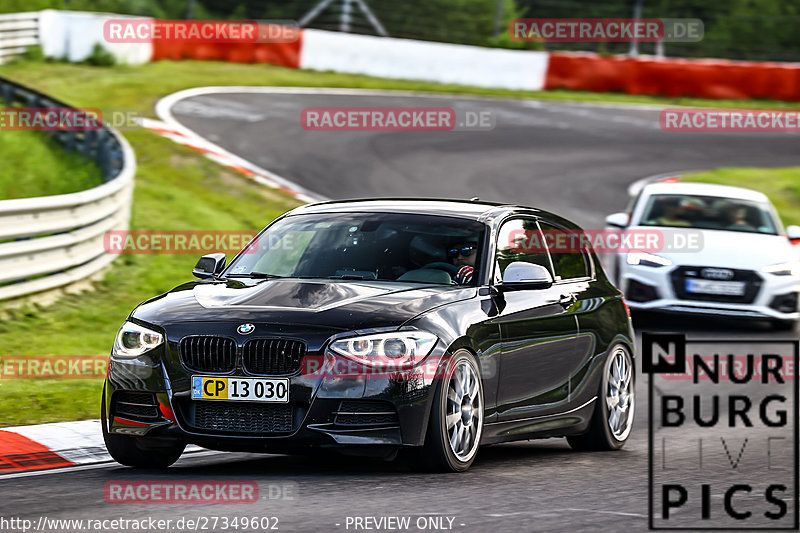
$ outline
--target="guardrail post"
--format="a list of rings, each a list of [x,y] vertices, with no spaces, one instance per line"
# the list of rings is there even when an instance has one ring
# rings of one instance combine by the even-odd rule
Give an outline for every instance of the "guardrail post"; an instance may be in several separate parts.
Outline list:
[[[112,178],[112,159],[113,155],[112,152],[113,148],[111,140],[106,140],[99,145],[99,162],[102,173],[105,180],[108,181]]]
[[[0,89],[2,92],[2,97],[6,106],[9,107],[13,105],[13,101],[14,89],[13,85],[5,83],[0,84]]]
[[[26,106],[30,108],[40,107],[40,100],[39,96],[34,93],[28,93],[28,95],[26,101]]]
[[[76,134],[76,147],[78,151],[87,156],[95,159],[97,158],[92,157],[92,144],[95,137],[95,131],[90,129],[85,129],[80,132],[80,136]]]
[[[62,134],[62,141],[65,147],[70,151],[74,151],[76,147],[76,131],[64,131]]]

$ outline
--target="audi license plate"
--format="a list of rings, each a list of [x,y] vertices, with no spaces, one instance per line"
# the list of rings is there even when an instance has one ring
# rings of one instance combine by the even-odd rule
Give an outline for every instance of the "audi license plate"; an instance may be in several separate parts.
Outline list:
[[[289,379],[259,379],[226,377],[192,376],[192,399],[199,400],[255,401],[259,402],[288,403],[289,399]]]
[[[690,293],[695,293],[730,296],[741,296],[745,294],[745,282],[735,281],[720,281],[696,279],[686,279],[686,291]]]

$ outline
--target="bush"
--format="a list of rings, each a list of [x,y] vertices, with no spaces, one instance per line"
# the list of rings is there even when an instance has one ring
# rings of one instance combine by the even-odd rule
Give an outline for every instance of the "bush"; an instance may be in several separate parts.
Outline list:
[[[41,62],[45,59],[44,56],[43,50],[41,45],[34,45],[28,47],[22,56],[25,61],[37,62]]]
[[[116,65],[116,57],[99,43],[95,43],[90,56],[85,61],[86,64],[106,67]]]
[[[544,41],[516,41],[509,35],[507,25],[498,37],[488,38],[487,45],[491,47],[511,49],[522,50],[533,50],[542,51],[547,50]]]

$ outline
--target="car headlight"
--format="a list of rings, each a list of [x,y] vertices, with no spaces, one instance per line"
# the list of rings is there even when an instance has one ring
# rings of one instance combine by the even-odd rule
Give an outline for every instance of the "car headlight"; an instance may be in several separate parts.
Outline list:
[[[337,354],[367,366],[379,366],[388,364],[398,367],[403,367],[412,365],[431,353],[438,339],[435,335],[421,331],[401,331],[403,332],[382,333],[341,339],[333,342],[329,349]]]
[[[163,335],[157,332],[134,323],[126,321],[120,329],[114,342],[113,355],[122,358],[130,358],[138,356],[160,345],[163,341]]]
[[[630,252],[627,256],[627,263],[630,265],[637,265],[654,267],[669,266],[673,264],[670,259],[653,254],[644,252]]]
[[[779,276],[793,276],[797,277],[800,276],[800,262],[784,262],[786,263],[773,264],[762,268],[763,272]]]

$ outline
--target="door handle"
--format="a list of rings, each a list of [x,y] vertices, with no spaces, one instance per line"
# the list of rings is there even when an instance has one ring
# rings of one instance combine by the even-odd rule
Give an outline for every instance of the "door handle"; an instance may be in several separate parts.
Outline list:
[[[567,295],[561,295],[559,300],[559,304],[564,308],[568,308],[578,300],[572,293]]]

